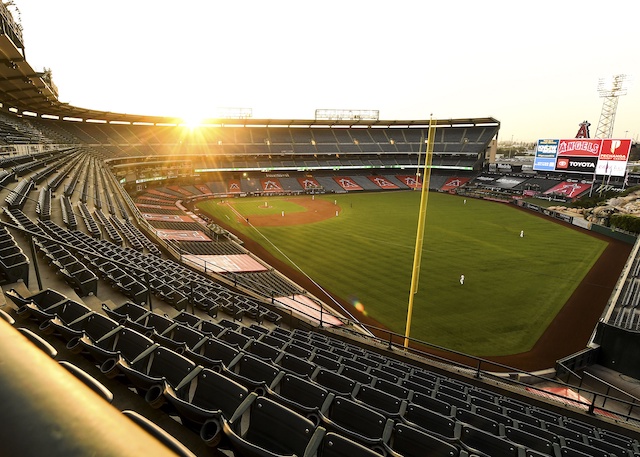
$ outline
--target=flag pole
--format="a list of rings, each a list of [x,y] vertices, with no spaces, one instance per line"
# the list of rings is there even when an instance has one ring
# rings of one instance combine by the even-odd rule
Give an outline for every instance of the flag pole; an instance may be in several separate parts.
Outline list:
[[[428,191],[430,179],[434,143],[435,139],[436,123],[431,116],[430,118],[424,169],[417,231],[411,282],[406,324],[404,343],[404,347],[408,347],[414,301],[414,297],[418,290],[420,268],[421,262],[428,197]],[[421,146],[424,142],[424,137],[421,137]]]

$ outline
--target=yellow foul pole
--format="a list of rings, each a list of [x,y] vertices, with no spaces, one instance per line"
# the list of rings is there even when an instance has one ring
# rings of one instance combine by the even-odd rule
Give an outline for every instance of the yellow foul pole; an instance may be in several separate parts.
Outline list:
[[[423,175],[420,205],[414,258],[408,308],[405,333],[404,346],[408,348],[413,308],[414,297],[418,290],[419,278],[426,217],[428,198],[428,191],[430,179],[433,150],[436,129],[434,120],[431,117],[429,125],[425,163]]]

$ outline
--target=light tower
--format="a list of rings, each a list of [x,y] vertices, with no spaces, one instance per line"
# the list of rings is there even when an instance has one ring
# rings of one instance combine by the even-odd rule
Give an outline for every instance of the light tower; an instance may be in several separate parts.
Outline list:
[[[596,133],[594,138],[612,138],[616,112],[619,97],[627,94],[627,89],[626,85],[627,75],[623,74],[619,74],[609,78],[600,78],[598,84],[598,95],[604,99]]]

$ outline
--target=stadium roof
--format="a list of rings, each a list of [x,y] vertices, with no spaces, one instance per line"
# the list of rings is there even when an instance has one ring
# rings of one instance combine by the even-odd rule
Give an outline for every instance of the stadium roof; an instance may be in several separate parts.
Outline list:
[[[117,113],[81,108],[59,101],[57,89],[46,72],[36,72],[26,60],[23,48],[17,46],[8,34],[0,34],[0,102],[5,110],[11,111],[19,115],[72,121],[125,124],[160,125],[175,125],[186,124],[182,118]],[[242,118],[240,119],[226,118],[224,119],[207,119],[200,123],[205,126],[258,126],[339,127],[419,128],[428,126],[430,120],[351,120],[347,119],[335,120],[265,119]],[[438,119],[436,124],[441,127],[452,126],[459,127],[485,125],[499,126],[499,121],[490,117],[484,118]]]

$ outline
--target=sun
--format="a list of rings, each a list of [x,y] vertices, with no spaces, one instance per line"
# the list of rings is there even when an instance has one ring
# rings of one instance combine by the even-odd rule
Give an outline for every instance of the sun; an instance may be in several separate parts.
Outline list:
[[[196,115],[190,115],[182,118],[181,126],[182,124],[190,129],[194,129],[201,126],[203,124],[204,118],[204,117]]]

